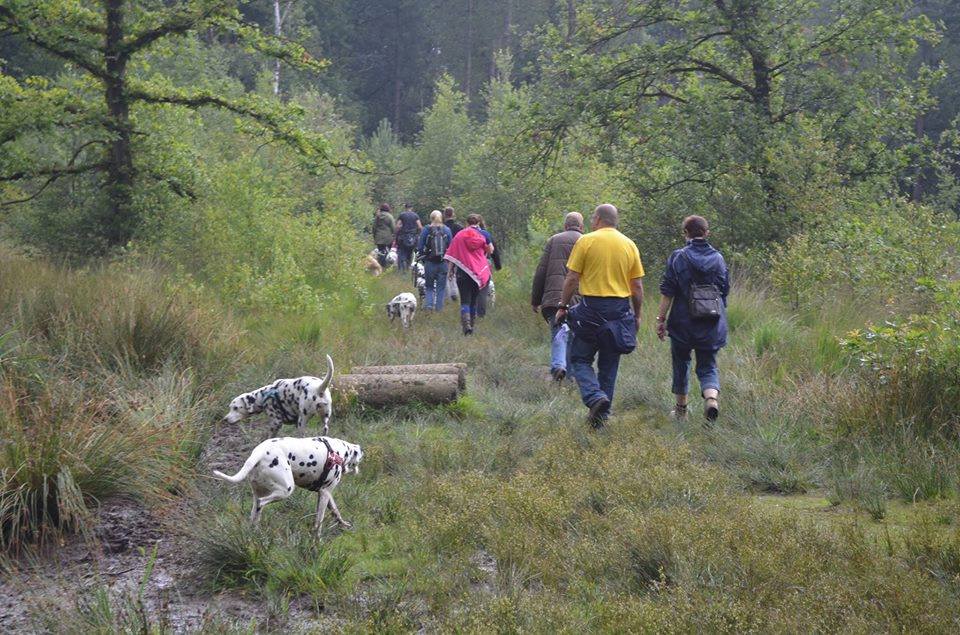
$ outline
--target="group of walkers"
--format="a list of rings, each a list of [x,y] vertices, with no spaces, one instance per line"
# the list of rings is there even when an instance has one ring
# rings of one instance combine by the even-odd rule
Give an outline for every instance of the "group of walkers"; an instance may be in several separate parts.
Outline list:
[[[573,212],[566,214],[563,231],[548,239],[534,277],[531,299],[532,307],[551,326],[551,375],[558,382],[571,375],[578,386],[591,426],[600,429],[611,415],[620,358],[636,349],[644,292],[644,268],[636,244],[618,230],[620,212],[611,204],[598,205],[591,219],[591,232],[585,234],[583,215]],[[705,218],[693,215],[683,219],[682,229],[685,245],[670,254],[659,286],[660,298],[656,320],[656,334],[662,342],[669,336],[673,371],[674,417],[683,418],[687,415],[690,367],[694,356],[706,419],[713,422],[719,415],[719,377],[716,354],[727,342],[726,302],[729,291],[729,274],[723,255],[708,243],[709,227]],[[398,252],[397,268],[400,272],[408,271],[415,253],[424,267],[426,311],[441,311],[448,296],[459,300],[462,334],[472,335],[478,317],[483,317],[492,282],[491,259],[498,270],[501,256],[480,215],[468,214],[465,227],[458,222],[453,208],[432,211],[426,228],[409,203],[394,223],[388,204],[382,204],[374,216],[373,235],[379,253],[385,255],[393,244]]]
[[[569,373],[578,385],[582,401],[588,409],[588,420],[594,428],[602,428],[610,416],[620,359],[635,349],[641,321],[644,270],[636,244],[617,230],[620,215],[614,205],[604,204],[594,210],[590,234],[584,234],[583,217],[577,213],[566,214],[563,231],[548,239],[534,277],[531,301],[534,312],[539,312],[551,327],[551,375],[560,382]],[[661,296],[656,319],[656,333],[660,340],[670,337],[673,373],[672,390],[676,400],[673,415],[680,418],[686,417],[691,355],[696,356],[696,371],[704,401],[704,415],[709,422],[719,417],[719,377],[715,355],[726,343],[726,301],[729,290],[729,273],[722,255],[708,243],[709,227],[705,218],[690,215],[681,223],[685,245],[670,254],[660,285]]]
[[[395,244],[397,251],[397,267],[399,272],[408,271],[415,253],[423,265],[425,284],[424,310],[433,312],[442,311],[446,299],[459,300],[462,331],[464,335],[472,334],[478,317],[485,315],[492,287],[491,259],[496,270],[501,268],[500,256],[493,238],[484,226],[483,218],[477,214],[467,215],[465,227],[457,221],[453,207],[446,207],[443,212],[435,210],[430,213],[429,223],[425,228],[410,204],[405,204],[405,210],[394,222],[390,206],[385,203],[380,205],[374,217],[372,231],[374,240],[383,265],[391,247]]]

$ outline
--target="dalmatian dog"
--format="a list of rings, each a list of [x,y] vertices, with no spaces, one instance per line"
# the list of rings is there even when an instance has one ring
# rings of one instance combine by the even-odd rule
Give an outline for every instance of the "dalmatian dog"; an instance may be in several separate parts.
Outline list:
[[[415,260],[412,265],[411,268],[414,284],[418,292],[420,299],[423,300],[425,296],[426,287],[425,270],[424,264],[419,260]]]
[[[361,446],[343,440],[324,436],[309,438],[282,437],[268,439],[255,447],[239,472],[231,477],[217,470],[213,472],[216,477],[236,484],[248,479],[253,493],[253,503],[250,516],[251,523],[258,524],[262,510],[267,504],[290,497],[295,486],[316,492],[318,496],[314,527],[315,533],[319,538],[326,509],[329,508],[337,523],[347,529],[352,525],[341,516],[331,492],[338,485],[344,474],[351,472],[358,473],[358,466],[363,456]]]
[[[386,306],[387,315],[392,323],[396,318],[400,318],[403,328],[408,328],[414,317],[417,307],[417,299],[412,293],[405,292],[399,294],[390,301]]]
[[[323,419],[323,430],[325,435],[329,430],[329,421],[332,414],[332,401],[329,388],[334,374],[334,366],[331,357],[327,355],[327,373],[323,379],[310,376],[288,379],[279,379],[256,390],[239,395],[230,402],[229,411],[221,420],[225,423],[235,423],[251,415],[266,411],[272,426],[271,434],[276,435],[283,424],[295,424],[301,430],[313,415],[320,413]]]
[[[398,261],[398,254],[396,246],[391,247],[386,256],[385,261],[385,268],[392,266],[396,266]]]

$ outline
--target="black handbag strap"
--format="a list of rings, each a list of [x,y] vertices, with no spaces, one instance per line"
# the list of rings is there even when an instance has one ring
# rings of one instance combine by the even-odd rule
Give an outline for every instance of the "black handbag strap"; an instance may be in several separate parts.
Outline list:
[[[697,274],[701,272],[694,266],[687,252],[688,247],[685,247],[679,250],[687,265],[691,275],[692,280],[696,284],[703,284],[702,281],[697,279]]]

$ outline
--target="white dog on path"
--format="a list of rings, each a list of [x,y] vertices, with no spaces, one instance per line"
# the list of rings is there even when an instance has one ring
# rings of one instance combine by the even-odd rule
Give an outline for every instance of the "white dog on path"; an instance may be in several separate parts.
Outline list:
[[[399,317],[403,327],[408,328],[413,320],[417,307],[417,298],[411,293],[406,292],[396,295],[386,306],[386,312],[391,321]]]
[[[317,492],[318,496],[314,530],[319,537],[325,510],[329,507],[337,522],[344,527],[352,526],[341,515],[332,496],[332,491],[341,480],[342,475],[351,471],[358,473],[358,465],[363,456],[361,446],[335,438],[325,437],[301,438],[284,437],[268,439],[256,446],[240,471],[232,477],[216,470],[213,475],[233,483],[238,483],[248,478],[253,492],[253,502],[250,519],[255,524],[259,522],[262,509],[268,504],[289,497],[295,486]]]

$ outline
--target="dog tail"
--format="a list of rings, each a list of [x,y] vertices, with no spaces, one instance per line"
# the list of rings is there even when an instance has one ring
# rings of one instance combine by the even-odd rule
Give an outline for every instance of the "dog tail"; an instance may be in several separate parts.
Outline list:
[[[258,447],[246,461],[242,468],[235,475],[231,476],[216,470],[212,474],[222,479],[234,483],[238,483],[242,481],[247,477],[251,470],[255,467],[262,457],[262,452]]]
[[[323,393],[330,386],[334,373],[334,366],[332,358],[328,355],[326,355],[327,365],[327,373],[324,378],[318,390],[318,393]]]

